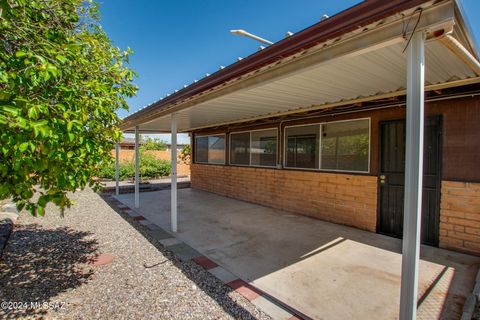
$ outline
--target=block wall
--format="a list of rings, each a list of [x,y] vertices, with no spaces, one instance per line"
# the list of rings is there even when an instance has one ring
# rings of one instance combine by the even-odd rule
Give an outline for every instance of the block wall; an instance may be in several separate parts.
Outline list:
[[[375,232],[377,211],[377,178],[373,176],[289,170],[281,170],[258,168],[213,165],[191,164],[191,187],[222,195],[297,213],[316,218]]]
[[[442,181],[442,191],[440,207],[440,247],[480,255],[480,183]]]

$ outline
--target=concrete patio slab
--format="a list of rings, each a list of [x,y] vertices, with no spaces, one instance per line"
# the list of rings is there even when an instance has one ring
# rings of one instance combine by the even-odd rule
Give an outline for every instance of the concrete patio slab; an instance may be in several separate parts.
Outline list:
[[[314,319],[398,319],[401,261],[401,240],[285,212],[192,189],[178,190],[178,218],[179,231],[175,236],[215,262],[230,273],[237,276],[303,314]],[[451,319],[460,318],[463,305],[473,286],[480,258],[422,245],[419,279],[419,319]],[[170,226],[170,192],[165,190],[140,194],[140,208],[135,211],[168,231]],[[116,197],[126,205],[133,206],[133,194],[125,194]]]

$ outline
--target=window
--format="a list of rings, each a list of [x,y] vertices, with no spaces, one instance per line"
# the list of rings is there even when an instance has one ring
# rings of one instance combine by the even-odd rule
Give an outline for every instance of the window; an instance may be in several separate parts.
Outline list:
[[[277,129],[270,129],[272,130],[251,131],[251,165],[262,166],[276,166],[277,160]]]
[[[290,127],[286,128],[286,167],[297,168],[318,168],[319,160],[318,144],[319,140],[319,125],[310,125],[306,126]]]
[[[369,159],[369,119],[361,119],[363,120],[347,121],[322,124],[321,153],[321,169],[326,169],[352,171],[368,171]]]
[[[225,135],[213,135],[211,136],[203,136],[195,138],[195,162],[199,163],[225,164]]]
[[[197,137],[195,140],[196,144],[195,145],[195,156],[196,162],[200,162],[207,163],[208,161],[208,137]]]
[[[230,140],[231,144],[230,149],[230,163],[238,165],[250,165],[250,135],[249,131],[244,133],[239,133],[231,134],[231,138]]]
[[[237,133],[232,133],[230,136],[230,164],[237,165],[268,166],[275,167],[277,162],[277,129],[267,129],[265,130],[261,130]]]
[[[369,172],[370,132],[370,119],[360,119],[356,120],[340,121],[311,125],[288,127],[285,130],[285,167],[290,168],[321,169],[326,170]]]

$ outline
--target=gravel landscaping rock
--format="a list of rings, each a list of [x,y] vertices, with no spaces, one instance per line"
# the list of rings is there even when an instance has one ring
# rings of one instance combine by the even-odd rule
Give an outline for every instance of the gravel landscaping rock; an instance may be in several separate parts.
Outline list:
[[[0,267],[0,302],[11,302],[6,307],[2,304],[0,318],[17,318],[22,317],[68,319],[271,319],[247,300],[192,261],[182,261],[145,233],[146,227],[133,222],[131,217],[117,212],[99,195],[88,189],[73,195],[76,204],[65,212],[65,218],[61,218],[58,209],[48,206],[45,218],[35,218],[26,213],[21,213],[3,255],[3,261]],[[103,258],[108,257],[106,264],[95,263]]]
[[[4,248],[6,245],[13,228],[13,223],[11,219],[5,218],[0,218],[0,259],[2,256]]]
[[[480,320],[480,304],[477,304],[472,317],[472,320]]]

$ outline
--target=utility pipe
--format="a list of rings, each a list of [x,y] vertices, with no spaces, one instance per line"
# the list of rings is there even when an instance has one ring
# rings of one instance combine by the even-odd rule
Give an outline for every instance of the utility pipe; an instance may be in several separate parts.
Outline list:
[[[239,35],[247,37],[263,43],[268,45],[272,45],[274,43],[270,41],[255,35],[248,32],[242,29],[236,29],[234,30],[230,30],[230,33],[235,35]]]

